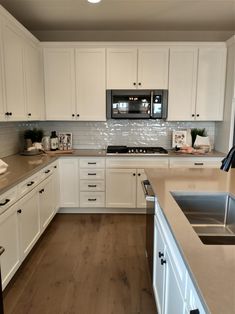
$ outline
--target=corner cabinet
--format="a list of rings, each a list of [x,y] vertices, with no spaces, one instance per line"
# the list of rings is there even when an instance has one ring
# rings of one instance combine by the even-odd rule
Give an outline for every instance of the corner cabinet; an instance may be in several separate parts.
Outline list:
[[[135,88],[142,89],[168,89],[168,70],[169,48],[165,47],[158,47],[144,46],[138,48],[123,46],[124,47],[107,48],[107,89],[131,89]]]
[[[225,84],[226,62],[226,47],[222,44],[218,46],[216,45],[202,47],[188,46],[170,47],[169,85],[168,112],[168,121],[218,121],[223,120],[224,92]]]

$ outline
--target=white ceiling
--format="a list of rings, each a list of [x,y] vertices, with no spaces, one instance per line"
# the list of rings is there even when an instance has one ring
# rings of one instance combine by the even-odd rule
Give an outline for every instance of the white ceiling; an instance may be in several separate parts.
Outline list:
[[[98,4],[90,4],[85,0],[0,0],[0,3],[24,25],[30,30],[49,31],[57,30],[58,31],[79,30],[83,31],[100,30],[106,31],[115,30],[126,31],[124,30],[165,31],[235,31],[235,0],[176,0],[103,0]]]

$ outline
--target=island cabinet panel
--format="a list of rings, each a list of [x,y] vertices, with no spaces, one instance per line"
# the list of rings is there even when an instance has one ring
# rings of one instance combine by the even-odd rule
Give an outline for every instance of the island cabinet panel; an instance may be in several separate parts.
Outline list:
[[[6,104],[8,114],[6,115],[7,119],[12,120],[26,120],[26,96],[25,92],[24,69],[23,57],[24,51],[24,39],[21,35],[18,28],[4,20],[3,27],[3,40],[4,58],[5,80]]]
[[[79,179],[78,162],[78,158],[73,158],[67,157],[69,158],[62,158],[59,160],[60,182],[60,207],[78,207],[79,205]]]
[[[40,224],[38,195],[37,191],[33,190],[33,191],[29,193],[18,202],[18,208],[17,210],[19,222],[19,230],[20,244],[21,258],[24,259],[28,254],[38,239],[40,235]]]
[[[105,48],[78,48],[75,50],[76,64],[76,82],[77,116],[78,120],[87,121],[106,121],[106,76],[105,53]]]
[[[180,313],[190,313],[191,310],[198,309],[200,314],[204,314],[206,313],[199,296],[195,289],[184,261],[183,260],[175,241],[161,210],[157,202],[156,203],[155,212],[156,210],[154,232],[154,262],[153,283],[154,293],[159,314]]]
[[[47,120],[76,120],[76,110],[75,87],[75,71],[74,52],[74,48],[44,48],[44,69],[45,91],[46,117]]]
[[[20,253],[19,232],[19,228],[18,215],[17,211],[18,207],[15,205],[7,209],[7,211],[0,215],[0,241],[1,245],[5,250],[0,259],[1,263],[1,268],[2,284],[3,290],[13,276],[16,271],[20,265]]]

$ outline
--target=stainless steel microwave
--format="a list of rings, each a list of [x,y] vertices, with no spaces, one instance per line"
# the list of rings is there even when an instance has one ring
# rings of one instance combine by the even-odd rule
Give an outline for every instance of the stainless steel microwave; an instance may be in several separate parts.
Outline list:
[[[106,96],[107,118],[110,119],[167,119],[167,112],[168,90],[106,90]]]

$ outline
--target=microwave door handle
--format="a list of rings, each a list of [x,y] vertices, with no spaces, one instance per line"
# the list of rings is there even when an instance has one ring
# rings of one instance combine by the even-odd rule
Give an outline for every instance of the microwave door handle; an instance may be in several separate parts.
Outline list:
[[[153,114],[153,91],[151,91],[151,95],[150,106],[150,115],[152,118]]]

